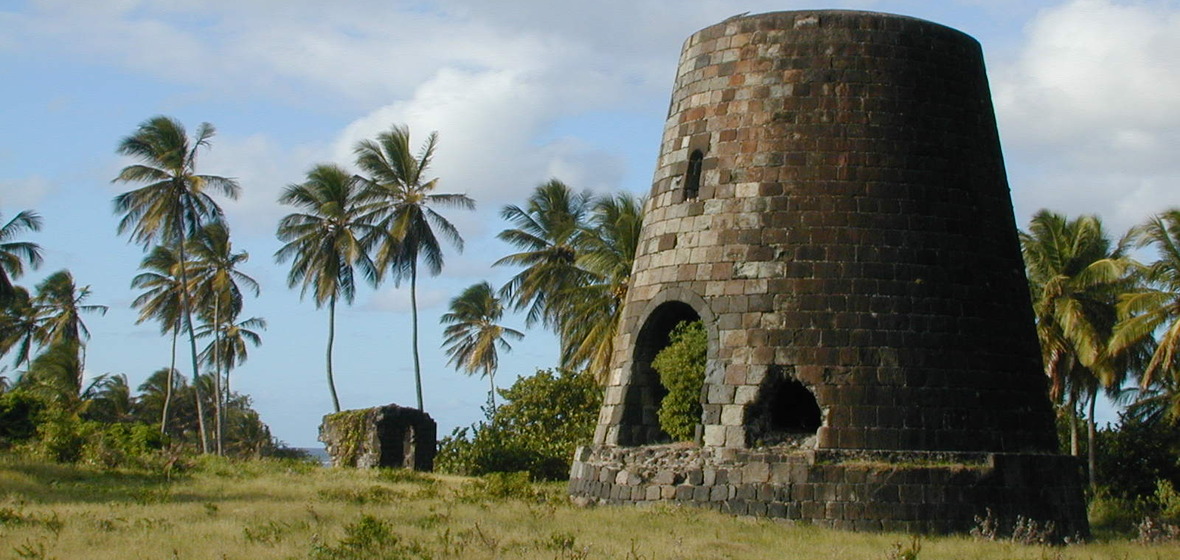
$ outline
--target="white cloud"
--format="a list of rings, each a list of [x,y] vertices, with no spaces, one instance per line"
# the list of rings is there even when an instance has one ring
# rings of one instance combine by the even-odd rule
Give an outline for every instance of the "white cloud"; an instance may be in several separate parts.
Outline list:
[[[1114,231],[1124,229],[1150,215],[1180,203],[1180,190],[1164,186],[1180,183],[1180,158],[1174,157],[1175,146],[1180,145],[1180,104],[1175,95],[1180,85],[1180,7],[1170,2],[1136,2],[1118,3],[1107,0],[1076,0],[1041,11],[1026,29],[1026,42],[1012,63],[999,66],[993,75],[996,106],[1013,177],[1014,197],[1019,211],[1026,216],[1042,206],[1070,214],[1101,213]]]
[[[411,309],[410,293],[407,280],[400,288],[389,285],[373,293],[369,300],[357,308],[364,311],[377,311],[399,313],[409,313]],[[419,287],[417,291],[417,304],[419,312],[422,313],[435,307],[446,303],[451,296],[447,291],[438,289],[424,289]],[[420,284],[423,279],[419,278]]]
[[[34,175],[29,177],[14,179],[0,179],[0,204],[4,209],[13,213],[18,212],[22,209],[34,207],[55,190],[55,185],[47,179],[39,175]]]

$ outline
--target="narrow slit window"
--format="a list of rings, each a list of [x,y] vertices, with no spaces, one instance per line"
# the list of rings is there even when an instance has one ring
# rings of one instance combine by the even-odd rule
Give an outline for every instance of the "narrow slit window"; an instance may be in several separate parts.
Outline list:
[[[703,153],[699,150],[694,150],[690,156],[687,169],[685,181],[685,199],[695,199],[699,196],[703,157]]]

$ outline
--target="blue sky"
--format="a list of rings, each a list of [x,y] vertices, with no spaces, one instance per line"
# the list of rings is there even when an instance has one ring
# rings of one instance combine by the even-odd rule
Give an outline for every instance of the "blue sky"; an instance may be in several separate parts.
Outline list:
[[[1066,214],[1098,213],[1116,233],[1167,207],[1180,205],[1180,97],[1180,2],[1087,0],[1061,2],[1000,0],[835,2],[679,0],[573,2],[529,0],[352,1],[327,3],[313,0],[0,1],[0,211],[5,220],[22,209],[35,209],[46,219],[43,231],[27,236],[45,249],[45,266],[21,279],[26,286],[63,267],[93,291],[92,301],[112,307],[106,317],[89,317],[88,375],[126,373],[134,386],[168,362],[169,343],[152,324],[136,325],[130,284],[143,253],[116,234],[110,199],[126,188],[109,182],[126,162],[114,153],[117,142],[157,113],[176,117],[192,130],[203,121],[219,130],[200,162],[203,172],[239,178],[245,194],[237,201],[224,201],[236,247],[252,256],[242,269],[262,283],[262,297],[248,302],[244,316],[263,316],[270,324],[262,344],[234,374],[235,389],[249,393],[276,436],[292,445],[314,446],[319,419],[331,407],[322,369],[327,314],[285,287],[286,266],[273,263],[275,224],[286,211],[275,202],[280,191],[321,161],[351,165],[351,146],[395,123],[407,123],[418,140],[434,129],[441,137],[434,169],[442,192],[465,192],[479,204],[476,212],[448,212],[468,243],[463,255],[449,249],[444,275],[419,282],[426,407],[446,432],[479,419],[487,384],[445,367],[438,319],[448,300],[466,286],[485,279],[498,286],[514,272],[489,265],[512,250],[493,238],[505,225],[497,214],[502,205],[521,202],[536,185],[552,177],[598,192],[648,191],[680,45],[690,33],[737,13],[816,8],[862,9],[912,15],[954,27],[978,38],[985,50],[1018,222],[1044,206]],[[339,312],[336,371],[342,404],[347,408],[414,401],[407,290],[388,284],[359,292],[355,305]],[[534,328],[502,361],[498,384],[557,362],[554,337]],[[523,329],[522,317],[509,317],[508,323]]]

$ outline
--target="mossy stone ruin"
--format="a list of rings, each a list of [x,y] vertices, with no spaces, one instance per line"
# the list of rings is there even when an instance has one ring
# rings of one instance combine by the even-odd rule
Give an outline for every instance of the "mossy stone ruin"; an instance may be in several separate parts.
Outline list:
[[[684,46],[595,441],[576,453],[569,490],[579,502],[627,503],[674,500],[740,514],[775,516],[849,529],[928,532],[966,531],[986,515],[1011,528],[1018,518],[1054,524],[1059,537],[1088,534],[1076,460],[1059,455],[988,86],[979,43],[959,31],[906,16],[846,11],[800,11],[732,18],[691,35]],[[650,364],[677,322],[701,319],[709,337],[699,442],[670,443],[655,418],[663,390]]]

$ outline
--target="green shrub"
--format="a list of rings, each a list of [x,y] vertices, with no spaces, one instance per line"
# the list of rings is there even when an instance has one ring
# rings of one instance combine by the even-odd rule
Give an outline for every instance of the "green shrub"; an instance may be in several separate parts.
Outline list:
[[[1151,500],[1158,490],[1158,481],[1168,481],[1175,487],[1180,485],[1180,429],[1165,422],[1149,422],[1124,414],[1116,425],[1101,429],[1097,435],[1097,478],[1113,497]]]
[[[670,343],[655,356],[651,365],[659,374],[661,383],[668,391],[661,402],[658,412],[659,423],[664,432],[677,441],[686,441],[694,439],[696,426],[700,421],[702,412],[701,393],[704,381],[707,355],[707,336],[701,321],[685,321],[677,325],[670,334]]]
[[[601,391],[591,375],[581,372],[539,370],[533,376],[520,378],[509,388],[498,391],[506,402],[494,410],[485,409],[486,420],[469,428],[459,428],[440,441],[435,466],[439,471],[475,476],[498,472],[506,473],[524,471],[537,480],[555,480],[567,477],[575,447],[591,442],[601,400]]]
[[[45,403],[40,399],[24,391],[14,390],[0,394],[0,449],[5,449],[33,438],[37,432],[37,416],[45,409]]]

